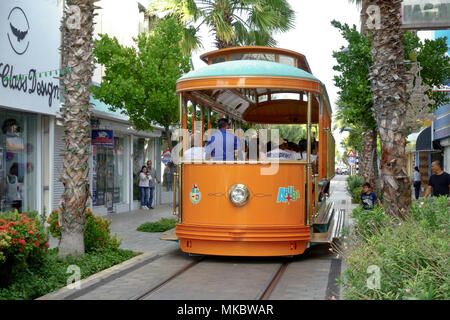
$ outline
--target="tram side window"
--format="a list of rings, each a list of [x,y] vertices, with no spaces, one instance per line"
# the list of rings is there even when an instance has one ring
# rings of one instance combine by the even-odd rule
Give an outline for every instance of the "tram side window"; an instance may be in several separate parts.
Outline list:
[[[307,140],[304,136],[306,129],[304,125],[287,126],[283,125],[276,125],[271,128],[271,130],[279,130],[277,137],[283,137],[287,139],[282,138],[277,141],[272,141],[270,137],[261,136],[262,133],[258,131],[254,134],[244,137],[241,142],[243,148],[245,161],[269,161],[277,159],[278,160],[296,160],[307,161]],[[318,128],[313,125],[311,146],[311,159],[314,172],[318,173],[318,157],[319,143],[316,138]],[[262,137],[266,137],[263,139],[259,139]]]

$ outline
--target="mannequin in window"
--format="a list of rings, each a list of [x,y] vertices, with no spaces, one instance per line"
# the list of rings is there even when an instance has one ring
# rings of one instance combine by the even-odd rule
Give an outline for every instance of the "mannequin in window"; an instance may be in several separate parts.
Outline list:
[[[23,151],[24,147],[23,138],[19,136],[20,128],[15,119],[10,118],[10,119],[5,120],[2,126],[2,130],[4,135],[5,142],[5,146],[7,151]]]
[[[7,203],[11,204],[12,208],[17,209],[20,213],[21,211],[22,205],[22,201],[21,196],[19,190],[18,167],[18,163],[14,162],[11,167],[7,176],[6,183],[6,197]]]

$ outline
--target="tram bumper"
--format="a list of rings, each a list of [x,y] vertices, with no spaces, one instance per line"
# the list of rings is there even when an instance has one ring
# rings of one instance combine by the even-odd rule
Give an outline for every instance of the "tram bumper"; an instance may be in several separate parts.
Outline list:
[[[176,235],[180,242],[180,247],[182,251],[192,253],[212,255],[235,256],[287,256],[301,254],[305,251],[306,245],[310,240],[310,227],[304,226],[284,226],[256,227],[248,226],[244,227],[228,226],[210,226],[200,225],[178,224],[176,227]]]

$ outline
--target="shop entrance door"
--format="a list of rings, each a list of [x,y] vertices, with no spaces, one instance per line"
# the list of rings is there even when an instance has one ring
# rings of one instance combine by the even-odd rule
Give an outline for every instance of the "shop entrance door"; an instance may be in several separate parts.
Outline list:
[[[108,208],[108,212],[112,212],[114,210],[113,201],[115,168],[114,155],[114,148],[107,146],[97,146],[97,187],[96,189],[97,193],[96,206],[104,205]]]

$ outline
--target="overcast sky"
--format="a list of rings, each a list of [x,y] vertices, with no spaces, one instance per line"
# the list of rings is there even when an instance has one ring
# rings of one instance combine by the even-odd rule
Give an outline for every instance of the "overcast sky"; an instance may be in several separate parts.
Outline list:
[[[278,43],[277,47],[292,50],[305,55],[307,59],[313,74],[325,84],[328,92],[333,111],[334,113],[338,89],[334,86],[333,77],[336,73],[332,68],[336,64],[336,60],[332,56],[333,50],[338,50],[343,46],[347,46],[346,42],[341,36],[338,30],[331,25],[331,21],[334,19],[347,24],[360,26],[360,10],[354,4],[350,4],[348,0],[288,0],[296,14],[295,29],[283,34],[278,34],[274,36]],[[199,59],[200,55],[206,52],[216,50],[214,43],[214,38],[212,34],[208,34],[207,28],[201,30],[201,35],[204,48],[198,51],[193,54],[193,61],[195,69],[205,66],[205,63]],[[335,134],[336,144],[340,150],[340,141],[346,134],[341,135],[336,130]],[[419,32],[419,36],[424,37],[432,37],[432,32]],[[148,2],[151,0],[145,0],[143,2]]]

